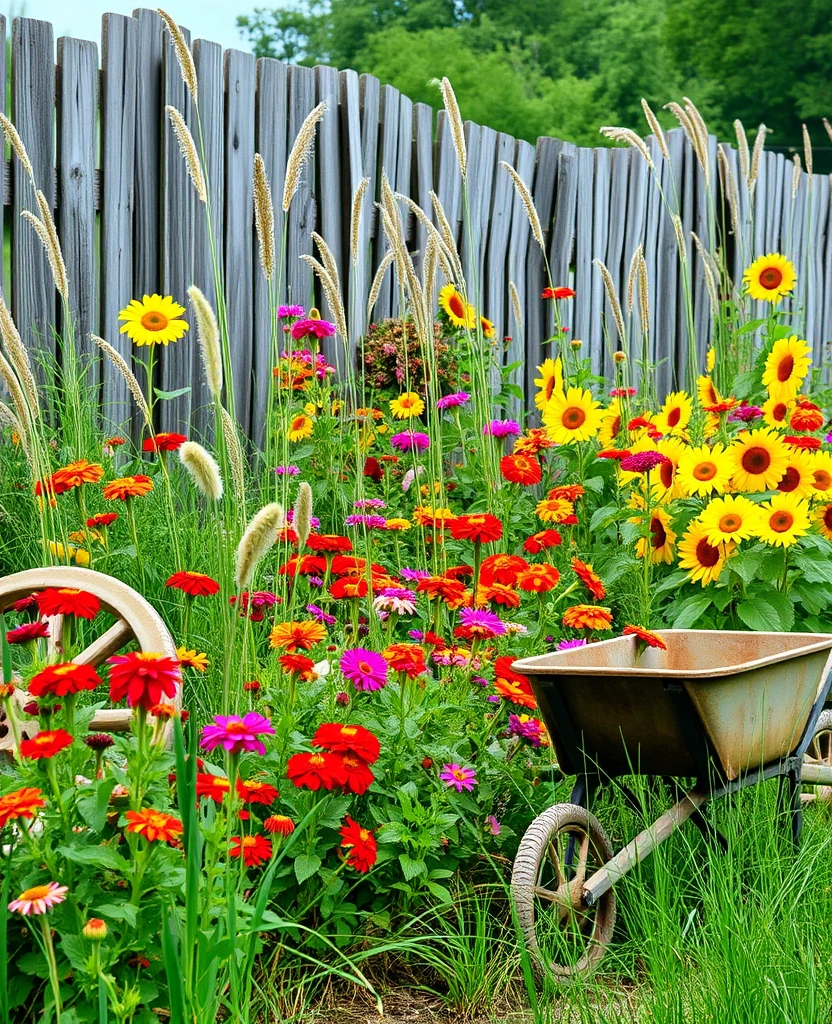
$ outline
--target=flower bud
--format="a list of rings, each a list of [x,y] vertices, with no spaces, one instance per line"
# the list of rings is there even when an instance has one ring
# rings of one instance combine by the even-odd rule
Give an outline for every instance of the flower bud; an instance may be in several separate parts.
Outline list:
[[[614,353],[613,358],[616,363],[621,364],[627,361],[627,357],[625,352],[619,350]]]
[[[108,932],[106,923],[102,919],[96,918],[91,918],[84,926],[81,933],[87,938],[94,942],[102,942],[106,937]]]

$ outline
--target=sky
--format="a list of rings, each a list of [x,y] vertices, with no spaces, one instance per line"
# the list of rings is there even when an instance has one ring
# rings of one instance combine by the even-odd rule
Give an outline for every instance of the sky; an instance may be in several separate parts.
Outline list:
[[[183,26],[191,31],[192,39],[203,38],[230,47],[246,50],[251,50],[237,30],[235,20],[238,14],[249,13],[256,7],[269,5],[262,0],[166,0],[162,3],[142,3],[135,0],[27,0],[23,3],[19,0],[10,7],[14,16],[20,15],[52,22],[56,39],[64,35],[93,40],[101,44],[101,18],[104,13],[131,15],[134,9],[141,6],[153,7],[162,6]],[[0,13],[5,13],[8,20],[10,5],[6,0],[0,3]]]

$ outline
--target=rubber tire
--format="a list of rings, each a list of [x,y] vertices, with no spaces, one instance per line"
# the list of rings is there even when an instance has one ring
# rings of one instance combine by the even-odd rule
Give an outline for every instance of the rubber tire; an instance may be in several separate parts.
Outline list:
[[[818,718],[815,728],[815,732],[807,750],[807,755],[812,757],[811,751],[815,736],[822,732],[828,732],[832,733],[832,709],[824,709]],[[832,803],[832,787],[819,785],[811,787],[808,794],[804,794],[804,801],[810,801],[815,800],[821,803],[828,804]]]
[[[551,962],[540,953],[535,932],[535,907],[534,888],[537,884],[539,865],[551,839],[568,826],[577,826],[589,835],[591,848],[597,860],[604,864],[612,858],[613,852],[609,839],[597,819],[586,809],[575,804],[563,803],[550,807],[534,820],[523,835],[513,867],[511,882],[512,896],[519,926],[536,970],[541,975],[547,973],[560,982],[569,982],[594,970],[604,954],[606,945],[611,941],[615,925],[616,911],[615,895],[612,888],[599,899],[595,909],[596,919],[595,932],[584,956],[575,965],[567,966]]]

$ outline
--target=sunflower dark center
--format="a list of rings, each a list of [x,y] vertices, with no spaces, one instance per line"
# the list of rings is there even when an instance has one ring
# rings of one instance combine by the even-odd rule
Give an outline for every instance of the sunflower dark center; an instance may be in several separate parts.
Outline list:
[[[719,549],[711,545],[704,539],[701,539],[697,545],[696,552],[696,556],[699,563],[702,567],[710,568],[716,565],[719,560]]]
[[[824,511],[823,517],[823,521],[826,528],[832,530],[832,505],[827,505]]]
[[[721,532],[726,533],[733,533],[740,529],[742,522],[742,518],[739,514],[731,512],[724,515],[720,518],[718,525]]]
[[[778,267],[768,267],[761,272],[759,279],[760,285],[768,290],[773,290],[779,287],[783,279],[783,273]]]
[[[794,359],[791,354],[787,354],[778,363],[777,373],[778,381],[782,383],[788,381],[792,374],[794,367]]]
[[[714,479],[717,473],[717,468],[715,462],[703,462],[696,465],[693,471],[693,475],[695,479],[705,482]]]
[[[562,418],[563,425],[568,429],[574,430],[580,428],[584,423],[586,419],[586,413],[581,407],[568,407],[564,412]]]
[[[777,533],[783,533],[789,530],[792,526],[794,522],[794,518],[792,514],[784,509],[775,513],[770,517],[769,524],[772,530]]]
[[[777,489],[782,492],[790,492],[795,490],[800,483],[800,472],[794,467],[788,467],[782,478],[778,484]]]
[[[813,474],[813,487],[818,490],[825,491],[829,489],[832,484],[832,477],[828,471],[824,470],[815,470]]]
[[[142,326],[147,330],[155,332],[163,330],[168,324],[168,319],[165,315],[158,311],[148,311],[142,316],[141,321]]]
[[[667,416],[667,424],[672,428],[677,426],[681,418],[681,408],[677,406],[670,410]]]
[[[741,465],[746,472],[752,475],[758,475],[764,473],[769,467],[771,463],[771,456],[767,449],[763,447],[755,446],[747,449],[742,456]]]
[[[465,310],[461,296],[455,292],[451,297],[448,304],[451,311],[457,318],[464,318]]]
[[[668,461],[661,463],[659,467],[659,475],[662,485],[666,488],[670,488],[673,483],[675,470],[675,467],[672,462],[668,460]]]
[[[652,517],[650,523],[651,545],[654,549],[659,549],[663,547],[667,540],[667,534],[661,519],[657,517]]]

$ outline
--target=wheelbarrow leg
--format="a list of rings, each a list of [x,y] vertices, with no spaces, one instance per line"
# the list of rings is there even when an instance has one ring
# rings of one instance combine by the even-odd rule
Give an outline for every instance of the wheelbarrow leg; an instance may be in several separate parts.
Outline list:
[[[801,772],[799,768],[792,768],[784,775],[780,776],[780,786],[778,796],[778,802],[782,813],[789,813],[792,843],[796,849],[799,845],[802,828],[802,804],[801,795],[802,787]]]

